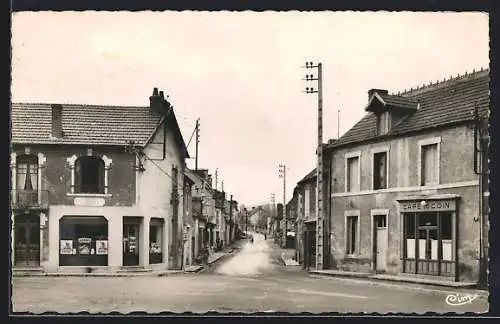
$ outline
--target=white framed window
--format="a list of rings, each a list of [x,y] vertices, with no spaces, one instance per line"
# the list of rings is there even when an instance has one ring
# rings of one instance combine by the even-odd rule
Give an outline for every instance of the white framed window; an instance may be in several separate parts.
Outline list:
[[[377,135],[383,135],[389,132],[391,124],[390,112],[388,111],[383,111],[377,115]]]
[[[113,161],[104,155],[100,156],[92,155],[92,150],[88,148],[87,155],[79,156],[74,155],[67,159],[71,170],[71,188],[70,195],[108,195],[108,180],[109,168],[112,162]]]
[[[359,192],[360,190],[361,174],[360,176],[361,170],[360,160],[361,152],[352,152],[345,155],[345,192]]]
[[[418,185],[421,186],[435,185],[440,183],[440,149],[441,137],[433,137],[435,138],[424,139],[418,141],[418,153],[419,159],[418,164]]]
[[[372,149],[372,190],[387,189],[389,186],[389,162],[390,152],[389,147],[382,147],[380,148]]]
[[[344,212],[345,220],[345,254],[348,256],[352,256],[359,255],[360,243],[360,227],[359,222],[360,214],[359,210],[349,210]]]

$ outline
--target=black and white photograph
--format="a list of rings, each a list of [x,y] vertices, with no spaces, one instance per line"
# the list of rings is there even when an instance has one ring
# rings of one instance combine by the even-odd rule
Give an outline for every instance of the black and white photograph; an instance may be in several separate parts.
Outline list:
[[[10,199],[11,312],[42,315],[48,312],[98,314],[144,312],[150,313],[231,314],[415,314],[483,314],[489,311],[490,189],[490,59],[489,16],[487,12],[295,11],[166,11],[25,11],[12,13]]]

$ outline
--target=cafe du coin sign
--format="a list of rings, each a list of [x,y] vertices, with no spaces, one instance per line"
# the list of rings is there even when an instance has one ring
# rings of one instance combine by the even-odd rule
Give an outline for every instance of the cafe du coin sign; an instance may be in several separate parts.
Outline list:
[[[443,211],[452,211],[456,210],[456,200],[420,200],[416,201],[401,201],[401,212],[425,212],[429,211],[431,212],[436,211],[434,212]]]

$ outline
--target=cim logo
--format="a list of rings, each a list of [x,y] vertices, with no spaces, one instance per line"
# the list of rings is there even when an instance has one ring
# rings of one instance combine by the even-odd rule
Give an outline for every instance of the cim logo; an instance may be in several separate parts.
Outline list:
[[[459,306],[467,304],[471,304],[473,300],[474,300],[479,296],[477,295],[468,294],[464,295],[461,295],[457,293],[457,294],[448,295],[445,300],[448,305],[455,306]]]

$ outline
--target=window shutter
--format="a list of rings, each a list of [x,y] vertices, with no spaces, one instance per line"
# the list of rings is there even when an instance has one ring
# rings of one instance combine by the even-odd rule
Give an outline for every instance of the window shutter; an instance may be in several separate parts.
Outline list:
[[[81,165],[81,161],[79,160],[78,159],[75,163],[74,169],[75,179],[74,187],[75,185],[75,191],[76,193],[80,193],[81,191],[81,187],[82,183],[81,182],[82,176],[81,174],[82,170]]]
[[[105,166],[103,161],[101,160],[100,159],[98,166],[98,189],[99,193],[104,193],[104,188],[105,180],[104,182],[105,174]]]

